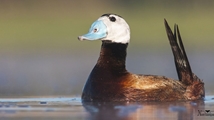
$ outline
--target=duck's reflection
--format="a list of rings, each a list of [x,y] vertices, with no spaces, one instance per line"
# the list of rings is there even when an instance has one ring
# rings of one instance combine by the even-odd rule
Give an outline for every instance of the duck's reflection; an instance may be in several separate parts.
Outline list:
[[[101,120],[109,120],[113,119],[126,120],[131,120],[148,119],[157,120],[164,119],[162,120],[169,119],[176,119],[180,120],[187,119],[193,119],[198,116],[197,115],[197,111],[203,109],[204,103],[203,99],[202,101],[176,102],[159,102],[129,103],[101,103],[83,102],[83,105],[86,110],[90,113],[89,119]]]

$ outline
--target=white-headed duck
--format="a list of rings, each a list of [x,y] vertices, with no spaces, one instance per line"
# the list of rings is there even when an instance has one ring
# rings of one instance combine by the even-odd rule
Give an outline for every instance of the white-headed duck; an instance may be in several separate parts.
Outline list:
[[[103,102],[120,101],[128,102],[147,101],[182,101],[203,99],[205,95],[204,84],[196,75],[192,73],[190,65],[188,61],[179,31],[178,27],[179,26],[175,25],[174,34],[171,30],[166,20],[164,20],[166,30],[172,50],[174,57],[175,64],[179,80],[177,80],[163,76],[154,75],[134,74],[127,71],[125,63],[126,61],[126,50],[130,41],[130,30],[129,26],[125,20],[121,16],[114,14],[104,14],[93,23],[87,34],[78,37],[79,40],[101,40],[102,44],[99,58],[95,66],[91,72],[85,85],[83,89],[82,96],[82,101],[99,101]]]

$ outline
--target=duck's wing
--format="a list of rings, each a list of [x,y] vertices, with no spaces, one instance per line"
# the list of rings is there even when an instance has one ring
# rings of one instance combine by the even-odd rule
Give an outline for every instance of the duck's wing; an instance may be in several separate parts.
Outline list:
[[[187,85],[190,85],[193,81],[193,74],[187,57],[183,44],[180,34],[179,30],[178,25],[175,24],[174,27],[174,35],[166,20],[164,18],[164,20],[166,31],[170,44],[174,57],[174,60],[178,76],[179,80],[183,83]],[[177,38],[176,32],[178,35],[178,37]],[[176,39],[178,38],[178,40]]]

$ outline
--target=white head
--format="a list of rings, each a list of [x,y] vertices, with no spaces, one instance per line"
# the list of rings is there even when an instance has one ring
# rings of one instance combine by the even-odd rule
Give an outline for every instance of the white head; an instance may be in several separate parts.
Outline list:
[[[105,14],[103,15],[91,25],[91,28],[90,28],[88,33],[84,35],[78,37],[79,40],[108,40],[117,43],[129,43],[130,39],[130,30],[129,26],[126,22],[121,16],[114,14]]]

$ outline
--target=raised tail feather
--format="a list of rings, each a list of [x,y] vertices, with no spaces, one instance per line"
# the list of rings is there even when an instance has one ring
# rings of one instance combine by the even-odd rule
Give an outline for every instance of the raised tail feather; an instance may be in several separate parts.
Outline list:
[[[166,30],[166,31],[170,44],[174,57],[174,60],[178,76],[179,80],[183,83],[187,85],[188,85],[192,84],[195,75],[193,74],[187,57],[182,41],[180,34],[179,29],[177,24],[174,25],[174,35],[166,20],[164,18],[164,22]],[[177,36],[178,33],[178,37]],[[178,40],[176,39],[178,38]]]

